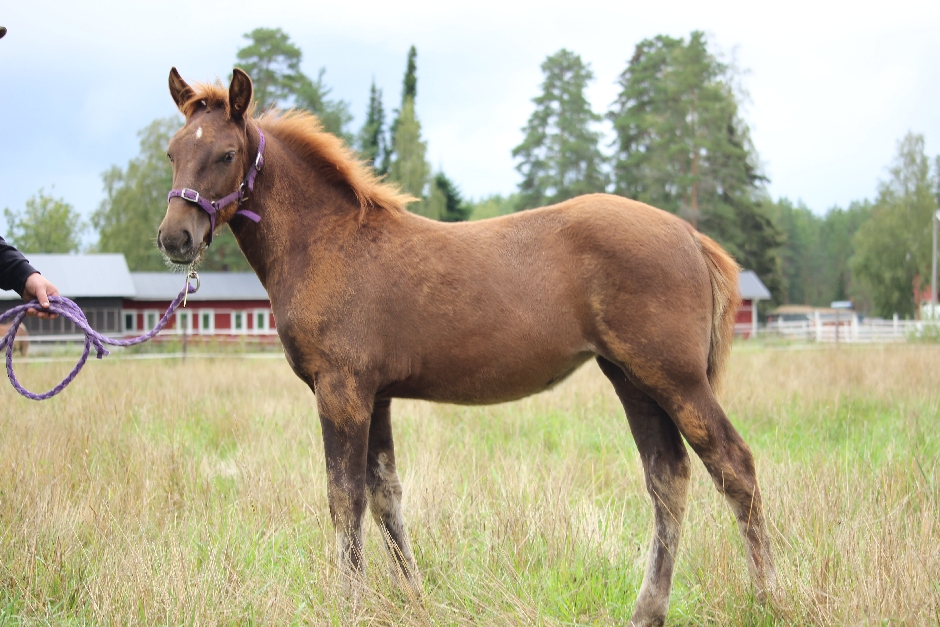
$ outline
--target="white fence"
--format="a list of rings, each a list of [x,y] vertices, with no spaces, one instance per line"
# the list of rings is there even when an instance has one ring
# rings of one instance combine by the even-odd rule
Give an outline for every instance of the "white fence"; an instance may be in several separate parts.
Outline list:
[[[798,342],[849,343],[876,343],[899,342],[929,338],[940,338],[940,321],[901,320],[896,317],[892,320],[876,319],[870,318],[859,321],[857,317],[853,316],[836,324],[835,322],[818,323],[814,320],[775,322],[765,325],[759,325],[757,337],[769,339],[776,338]],[[750,334],[752,330],[751,324],[739,325],[738,333]]]

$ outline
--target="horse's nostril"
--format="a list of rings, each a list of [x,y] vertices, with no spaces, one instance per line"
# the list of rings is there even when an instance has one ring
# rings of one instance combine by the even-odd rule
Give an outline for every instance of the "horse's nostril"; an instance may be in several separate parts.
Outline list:
[[[187,249],[191,247],[193,240],[191,233],[187,230],[183,230],[183,237],[181,247],[181,249]]]

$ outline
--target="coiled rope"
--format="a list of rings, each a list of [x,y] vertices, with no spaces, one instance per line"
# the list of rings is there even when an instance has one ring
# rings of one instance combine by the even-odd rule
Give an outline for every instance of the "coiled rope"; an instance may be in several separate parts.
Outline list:
[[[0,322],[13,318],[10,328],[0,343],[0,350],[6,348],[6,370],[13,387],[22,395],[33,400],[43,400],[53,397],[65,389],[83,368],[93,345],[99,360],[110,353],[103,345],[127,347],[142,343],[152,338],[162,330],[178,307],[185,302],[188,295],[196,292],[199,287],[199,278],[195,271],[189,271],[184,287],[155,327],[143,335],[127,339],[116,339],[107,337],[94,330],[88,322],[82,310],[70,299],[59,296],[49,296],[49,308],[42,308],[36,299],[0,314]],[[12,356],[16,334],[27,313],[30,308],[59,315],[73,322],[85,334],[84,347],[82,355],[74,368],[57,386],[42,394],[36,394],[25,389],[18,381],[14,373]],[[196,280],[195,286],[190,283],[191,278]]]

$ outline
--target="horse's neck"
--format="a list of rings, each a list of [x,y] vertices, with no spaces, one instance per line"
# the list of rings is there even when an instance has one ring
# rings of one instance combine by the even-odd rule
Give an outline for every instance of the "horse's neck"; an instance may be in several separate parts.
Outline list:
[[[358,209],[351,194],[335,182],[327,180],[314,164],[308,164],[294,158],[277,138],[270,138],[266,147],[264,168],[256,180],[256,185],[247,208],[259,214],[262,220],[258,223],[242,218],[235,219],[231,226],[239,246],[264,286],[271,292],[269,284],[285,276],[299,264],[310,263],[318,250],[323,249],[356,229]]]

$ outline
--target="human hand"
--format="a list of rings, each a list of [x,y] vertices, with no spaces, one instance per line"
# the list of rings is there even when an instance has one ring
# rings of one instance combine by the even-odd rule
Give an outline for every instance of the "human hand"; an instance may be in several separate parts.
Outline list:
[[[39,301],[40,305],[44,308],[49,308],[49,296],[55,296],[59,295],[58,289],[53,284],[37,272],[30,275],[27,279],[25,283],[22,296],[24,300],[28,301],[34,299]],[[33,308],[29,308],[26,314],[45,319],[53,319],[57,317],[57,314],[39,310]]]

